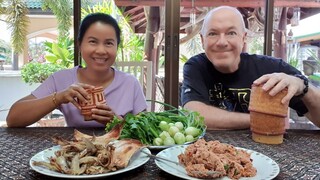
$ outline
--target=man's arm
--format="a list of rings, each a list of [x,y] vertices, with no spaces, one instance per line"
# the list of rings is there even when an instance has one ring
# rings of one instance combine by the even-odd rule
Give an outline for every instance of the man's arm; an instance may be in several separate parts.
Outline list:
[[[310,84],[309,87],[308,91],[302,99],[308,110],[308,113],[305,114],[306,117],[317,126],[320,127],[320,90]]]
[[[203,116],[208,129],[245,129],[250,127],[250,115],[246,113],[230,112],[213,106],[207,105],[201,102],[197,101],[190,101],[184,105],[184,108],[194,111],[195,111],[199,112],[201,116]]]

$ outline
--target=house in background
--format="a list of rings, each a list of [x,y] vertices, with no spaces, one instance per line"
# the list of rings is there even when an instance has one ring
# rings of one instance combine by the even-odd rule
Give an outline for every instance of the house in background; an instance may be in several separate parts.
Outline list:
[[[295,26],[288,25],[287,29],[290,30],[291,28],[293,35],[293,39],[301,44],[301,46],[306,45],[312,45],[320,47],[320,23],[315,23],[319,21],[320,17],[320,13],[319,13],[317,14],[316,14],[307,18],[303,19],[299,21],[299,25]]]

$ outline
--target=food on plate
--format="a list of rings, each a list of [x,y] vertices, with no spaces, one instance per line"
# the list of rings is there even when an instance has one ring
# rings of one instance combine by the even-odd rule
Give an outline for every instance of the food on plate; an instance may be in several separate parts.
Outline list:
[[[55,157],[49,157],[49,162],[45,161],[33,161],[33,165],[47,168],[51,170],[66,174],[74,175],[89,174],[87,175],[106,173],[127,167],[131,157],[137,150],[144,146],[139,140],[129,139],[115,140],[119,138],[123,124],[119,124],[113,128],[110,132],[102,136],[92,136],[79,132],[78,130],[74,130],[74,140],[70,141],[64,139],[60,137],[52,137],[53,141],[61,146],[60,150],[54,152]]]
[[[188,175],[193,177],[200,178],[207,178],[205,179],[227,176],[232,179],[238,179],[242,177],[252,177],[256,175],[256,169],[257,168],[253,167],[252,160],[249,153],[244,150],[238,149],[231,145],[218,142],[220,141],[208,141],[208,142],[203,139],[198,139],[195,143],[190,145],[186,148],[185,152],[178,156],[179,161],[185,168]]]
[[[120,124],[119,124],[113,128],[107,133],[101,136],[93,136],[82,133],[79,131],[75,129],[74,132],[74,136],[75,140],[79,141],[83,139],[84,138],[91,140],[94,140],[96,143],[107,144],[112,141],[118,139],[119,139],[124,124],[122,123]]]
[[[112,122],[108,123],[106,126],[106,131],[108,131],[116,125],[124,122],[123,129],[120,136],[120,139],[127,138],[138,139],[145,145],[164,146],[168,146],[178,144],[182,144],[193,141],[199,138],[204,132],[206,128],[203,117],[197,112],[189,111],[185,109],[174,109],[161,112],[142,112],[136,115],[130,114],[130,113],[125,116],[123,120],[115,116]]]

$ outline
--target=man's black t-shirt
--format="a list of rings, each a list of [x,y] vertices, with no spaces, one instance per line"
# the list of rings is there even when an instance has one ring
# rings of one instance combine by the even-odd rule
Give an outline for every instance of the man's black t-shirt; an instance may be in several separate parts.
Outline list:
[[[202,53],[189,59],[184,66],[184,77],[181,92],[181,101],[183,105],[190,101],[199,101],[209,105],[211,105],[230,111],[249,113],[248,108],[250,97],[250,89],[254,81],[263,75],[277,72],[281,72],[292,75],[297,74],[301,74],[301,72],[280,59],[273,58],[273,57],[258,55],[250,55],[246,53],[242,53],[238,70],[234,73],[226,74],[217,71],[213,65],[208,59],[204,53]],[[293,97],[290,102],[289,106],[297,111],[299,115],[305,114],[308,110],[300,99]]]

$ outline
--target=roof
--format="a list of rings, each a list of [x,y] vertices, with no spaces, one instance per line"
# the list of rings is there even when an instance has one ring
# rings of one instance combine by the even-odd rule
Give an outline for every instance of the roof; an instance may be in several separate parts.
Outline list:
[[[40,0],[25,0],[26,4],[29,9],[41,9],[42,3],[42,1]]]
[[[256,15],[255,12],[264,11],[265,2],[260,0],[213,0],[181,0],[180,7],[181,5],[180,20],[180,29],[181,33],[187,33],[187,27],[190,27],[190,12],[194,10],[192,7],[192,2],[194,2],[195,12],[197,17],[202,16],[202,13],[204,13],[209,9],[222,5],[227,5],[236,7],[240,10],[244,17],[244,19],[249,19],[251,16]],[[139,33],[145,33],[146,29],[147,21],[147,16],[144,10],[144,7],[160,7],[160,13],[162,16],[162,11],[165,4],[165,0],[114,0],[116,5],[121,8],[124,8],[124,15],[130,15],[130,24],[133,28],[134,32]],[[290,7],[291,10],[294,7],[300,7],[301,11],[300,19],[303,19],[310,16],[320,12],[320,3],[313,0],[278,0],[274,2],[274,7]],[[288,19],[288,23],[290,23],[290,11],[288,10],[287,15]],[[264,24],[264,14],[262,14],[262,20],[258,22]],[[279,16],[282,14],[278,14]]]
[[[314,23],[317,22],[320,18],[320,13],[317,14],[299,21],[299,24],[300,25],[291,27],[289,24],[287,27],[287,29],[292,29],[293,34],[293,38],[299,42],[302,41],[311,40],[317,38],[319,39],[320,35],[320,24],[318,23]]]
[[[133,28],[134,32],[139,33],[145,33],[146,29],[147,21],[146,13],[144,8],[145,6],[162,7],[164,6],[164,0],[114,0],[116,5],[120,8],[124,8],[124,15],[130,15],[130,24]],[[220,0],[211,1],[205,0],[195,0],[194,4],[196,11],[196,15],[200,17],[203,12],[205,12],[205,8],[211,8],[218,5],[223,5],[221,4],[236,6],[244,14],[244,18],[249,18],[252,14],[254,10],[262,5],[262,2],[258,0],[228,0],[230,1]],[[275,2],[275,6],[281,6],[294,7],[298,5],[301,7],[301,20],[309,16],[320,12],[319,8],[320,4],[315,2],[311,0],[277,0]],[[190,6],[192,5],[192,0],[182,0],[181,2],[182,10],[180,16],[180,26],[182,32],[186,32],[186,27],[189,27],[188,24],[190,21],[190,11],[194,9]],[[46,11],[42,11],[41,7],[42,5],[42,0],[24,0],[29,8],[30,14],[53,14],[49,9]],[[91,0],[90,3],[99,2],[98,0]]]

